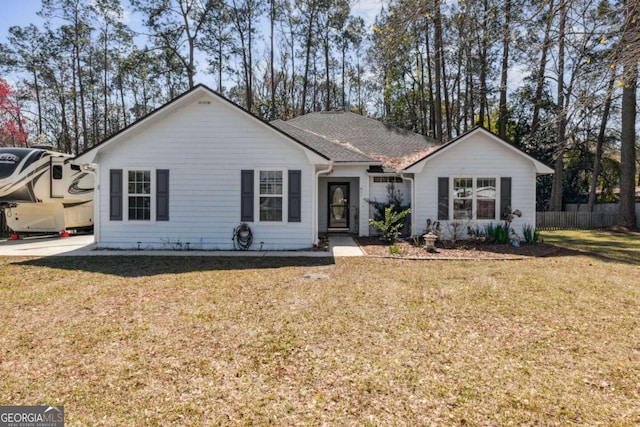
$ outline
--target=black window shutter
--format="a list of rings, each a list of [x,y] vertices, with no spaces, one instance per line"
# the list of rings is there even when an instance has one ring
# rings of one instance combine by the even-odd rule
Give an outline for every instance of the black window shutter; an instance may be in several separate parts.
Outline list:
[[[156,221],[169,221],[169,170],[163,169],[158,169],[156,172]]]
[[[254,170],[241,170],[241,221],[246,222],[252,222],[254,219]]]
[[[123,190],[123,171],[120,169],[112,169],[110,172],[110,220],[115,221],[122,221]]]
[[[511,177],[501,177],[500,184],[500,211],[501,219],[512,212],[512,203],[511,199],[512,191],[512,181]]]
[[[301,222],[301,170],[290,170],[288,174],[288,222]]]
[[[449,177],[438,177],[438,220],[449,220]]]

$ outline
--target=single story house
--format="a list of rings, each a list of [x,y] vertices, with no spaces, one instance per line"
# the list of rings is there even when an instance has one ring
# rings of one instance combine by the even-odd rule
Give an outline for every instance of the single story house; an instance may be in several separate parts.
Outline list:
[[[96,175],[94,232],[97,245],[104,248],[153,248],[232,249],[234,233],[242,222],[248,225],[253,237],[251,249],[289,250],[313,247],[322,232],[348,232],[363,236],[370,235],[371,200],[385,201],[390,183],[402,193],[407,205],[412,207],[411,233],[423,234],[427,219],[448,223],[480,224],[500,221],[507,205],[524,213],[514,223],[514,228],[524,223],[535,224],[535,175],[552,173],[551,169],[482,128],[477,128],[446,144],[348,112],[311,113],[288,121],[265,122],[203,85],[199,85],[76,157],[73,163]]]

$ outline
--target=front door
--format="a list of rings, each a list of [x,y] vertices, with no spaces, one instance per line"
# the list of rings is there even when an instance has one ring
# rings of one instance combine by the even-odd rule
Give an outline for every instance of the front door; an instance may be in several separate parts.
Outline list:
[[[336,229],[349,230],[349,183],[336,183],[332,182],[328,184],[328,204],[329,208],[328,219],[328,229]]]

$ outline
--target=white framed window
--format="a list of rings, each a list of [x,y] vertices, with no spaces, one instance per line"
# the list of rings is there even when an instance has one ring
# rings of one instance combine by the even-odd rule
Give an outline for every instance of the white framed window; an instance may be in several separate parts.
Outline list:
[[[125,186],[126,190],[125,201],[125,212],[127,212],[127,219],[130,221],[151,221],[153,217],[154,203],[154,174],[152,169],[129,169],[125,171],[126,175]]]
[[[284,170],[278,169],[270,169],[268,170],[262,169],[257,171],[258,205],[258,217],[260,222],[280,222],[284,221],[284,212],[286,212],[286,182],[285,178],[286,174]]]
[[[496,219],[496,203],[497,195],[496,178],[477,178],[475,191],[476,199],[476,219],[485,219],[492,220]]]
[[[398,176],[374,176],[373,178],[373,182],[376,183],[401,183],[403,182],[403,178]]]
[[[453,191],[451,205],[452,203],[453,220],[496,220],[497,189],[497,179],[494,177],[452,177],[452,187]]]

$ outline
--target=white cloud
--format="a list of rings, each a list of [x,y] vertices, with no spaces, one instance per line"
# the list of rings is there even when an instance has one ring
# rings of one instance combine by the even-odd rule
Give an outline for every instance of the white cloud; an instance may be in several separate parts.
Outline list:
[[[375,18],[379,13],[383,4],[383,0],[356,0],[352,7],[352,11],[353,15],[357,16],[362,17],[365,23],[366,28],[370,28],[373,24],[375,20]]]
[[[508,70],[508,82],[507,84],[510,91],[513,91],[523,86],[524,84],[524,79],[528,77],[530,73],[525,64],[513,64]]]

